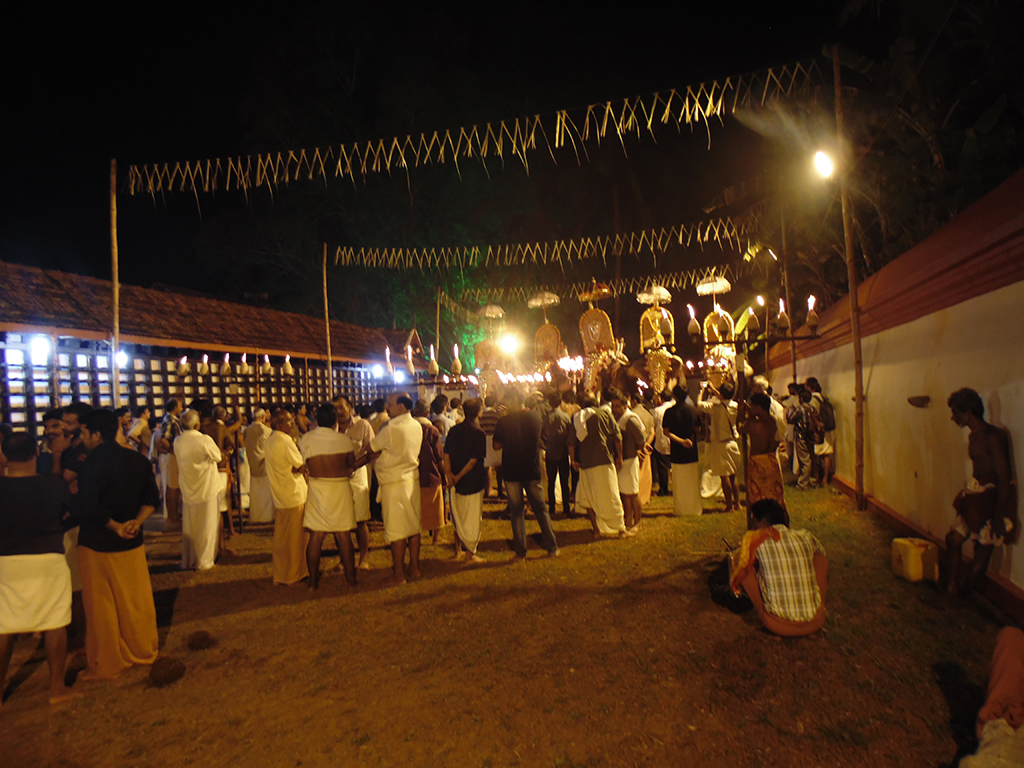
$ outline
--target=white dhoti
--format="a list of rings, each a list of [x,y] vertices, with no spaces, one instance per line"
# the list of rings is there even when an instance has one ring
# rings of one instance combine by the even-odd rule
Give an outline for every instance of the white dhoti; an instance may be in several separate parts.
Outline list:
[[[219,487],[217,499],[219,512],[230,511],[230,498],[229,473],[222,471],[218,473]]]
[[[463,545],[469,552],[476,554],[481,535],[482,510],[484,490],[475,494],[463,495],[456,492],[452,495],[452,511],[456,532]]]
[[[639,493],[639,460],[636,456],[632,458],[623,460],[621,469],[617,472],[617,478],[619,489],[619,493],[623,495],[635,495]]]
[[[485,467],[501,466],[502,461],[502,450],[496,449],[493,446],[493,436],[489,435],[486,438],[486,444]]]
[[[350,485],[353,501],[355,518],[356,522],[366,522],[371,520],[369,467],[365,466],[354,471],[350,481]]]
[[[218,496],[193,504],[183,503],[182,526],[182,568],[186,570],[194,569],[205,570],[214,567],[218,542],[218,529],[220,514],[218,508]]]
[[[712,473],[718,477],[725,477],[735,475],[741,460],[741,454],[738,443],[734,440],[723,442],[710,442],[709,462]]]
[[[614,535],[625,531],[624,514],[614,465],[608,464],[581,470],[579,484],[577,490],[577,506],[594,511],[599,532],[604,535]]]
[[[71,576],[64,555],[53,553],[40,554],[0,556],[0,635],[7,634],[42,632],[67,626],[71,620]]]
[[[82,587],[78,554],[78,542],[80,528],[77,526],[66,531],[64,535],[65,557],[66,562],[70,571],[71,585],[72,591],[80,591]]]
[[[683,464],[675,463],[671,465],[672,487],[674,510],[675,515],[699,515],[703,513],[700,475],[698,462]]]
[[[303,527],[313,532],[347,532],[356,528],[356,521],[349,478],[310,478],[308,483],[308,495],[304,510]]]
[[[163,511],[165,518],[169,516],[167,506],[167,489],[179,489],[179,484],[177,464],[176,458],[173,453],[159,454],[158,462],[163,503]]]
[[[269,523],[274,521],[274,508],[269,479],[266,475],[261,476],[252,476],[250,480],[250,498],[249,519],[250,523]]]
[[[248,509],[250,506],[250,499],[251,471],[249,462],[245,460],[245,449],[241,447],[239,451],[238,468],[239,487],[240,497],[240,505],[242,509]]]
[[[405,475],[400,481],[380,484],[379,488],[384,526],[385,540],[390,543],[403,540],[421,533],[421,498],[417,472],[412,472]]]

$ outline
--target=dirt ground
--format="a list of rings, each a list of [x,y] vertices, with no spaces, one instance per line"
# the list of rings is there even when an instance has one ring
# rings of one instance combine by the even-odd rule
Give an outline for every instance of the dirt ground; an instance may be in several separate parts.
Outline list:
[[[562,557],[553,560],[535,548],[526,564],[509,564],[509,526],[489,504],[481,548],[488,564],[467,568],[450,563],[450,527],[441,546],[424,546],[423,580],[401,588],[381,589],[388,557],[380,531],[371,537],[373,570],[351,591],[337,575],[325,577],[319,592],[271,585],[269,527],[252,527],[230,544],[236,553],[205,574],[179,572],[180,534],[152,532],[146,536],[160,623],[161,653],[184,661],[186,676],[165,689],[147,687],[147,668],[130,669],[115,681],[74,684],[87,695],[65,706],[46,705],[44,656],[27,637],[18,642],[0,723],[0,752],[4,766],[169,766],[194,765],[301,766],[340,765],[427,766],[899,766],[947,766],[968,749],[999,622],[983,604],[955,613],[939,613],[920,602],[933,588],[899,581],[890,574],[890,529],[827,490],[789,493],[793,525],[814,531],[831,557],[828,617],[824,631],[808,639],[781,640],[764,633],[753,613],[736,615],[712,602],[706,580],[724,554],[723,537],[737,545],[745,528],[742,516],[710,513],[696,520],[671,517],[671,499],[652,499],[638,538],[594,543],[583,520],[555,521]],[[218,640],[214,647],[190,653],[184,640],[201,628]]]

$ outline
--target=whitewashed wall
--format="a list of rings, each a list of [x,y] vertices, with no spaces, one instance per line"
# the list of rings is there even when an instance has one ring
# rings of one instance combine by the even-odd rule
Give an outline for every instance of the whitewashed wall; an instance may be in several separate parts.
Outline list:
[[[972,473],[967,454],[967,430],[954,426],[946,403],[949,393],[965,386],[977,389],[985,404],[987,421],[1008,429],[1015,448],[1015,477],[1024,478],[1024,282],[1019,282],[863,339],[865,402],[865,492],[943,539],[953,520],[952,499]],[[816,375],[835,407],[837,418],[837,474],[852,485],[854,477],[853,347],[846,345],[798,362],[798,379]],[[995,555],[991,567],[1024,588],[1024,541]],[[771,380],[776,391],[785,391],[792,367],[773,370]],[[909,405],[906,398],[922,394],[931,397],[930,407],[922,409]]]

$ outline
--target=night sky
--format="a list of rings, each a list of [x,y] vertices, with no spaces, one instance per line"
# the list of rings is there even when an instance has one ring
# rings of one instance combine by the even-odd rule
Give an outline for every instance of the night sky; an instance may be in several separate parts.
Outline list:
[[[894,32],[870,10],[854,26],[837,27],[842,2],[795,2],[679,4],[677,10],[653,12],[647,4],[623,4],[604,9],[576,3],[555,10],[549,4],[473,6],[449,11],[419,4],[411,11],[333,5],[288,4],[271,11],[225,11],[203,5],[125,6],[121,12],[91,11],[82,6],[57,14],[45,7],[12,9],[3,67],[3,154],[0,259],[109,278],[108,163],[115,156],[120,165],[220,156],[384,137],[495,120],[652,92],[820,55],[824,43],[837,40],[881,59]],[[420,208],[404,244],[436,246],[592,235],[689,221],[710,193],[741,177],[758,145],[744,138],[743,129],[733,125],[711,132],[716,153],[707,153],[704,131],[636,147],[637,175],[614,223],[602,201],[589,218],[557,211],[560,199],[579,198],[601,170],[560,166],[529,179],[511,163],[491,174],[501,197],[477,227],[466,212],[486,207],[478,197],[443,210]],[[266,206],[288,206],[286,189],[273,201],[226,196],[195,201],[187,194],[158,199],[119,197],[121,279],[132,284],[168,283],[235,298],[246,290],[245,275],[231,281],[203,262],[197,239],[204,223],[236,208],[242,221],[257,220]],[[350,241],[342,244],[389,246],[395,230],[358,210],[360,190],[347,190],[351,216],[321,235]],[[420,204],[402,197],[405,179],[383,177],[370,180],[364,199],[386,199],[386,185],[398,185],[396,218]],[[502,215],[514,195],[531,183],[531,206],[519,223]],[[459,194],[467,198],[491,193],[479,172]],[[441,177],[455,172],[450,165],[424,171]],[[351,88],[340,105],[331,90]],[[678,191],[664,189],[678,177]],[[325,50],[333,71],[324,70]]]

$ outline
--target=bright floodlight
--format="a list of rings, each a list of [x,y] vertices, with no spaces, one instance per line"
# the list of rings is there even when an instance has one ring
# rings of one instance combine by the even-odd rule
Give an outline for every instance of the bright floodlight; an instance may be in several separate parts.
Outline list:
[[[119,369],[123,369],[126,368],[128,361],[128,356],[124,350],[119,350],[116,355],[116,362]]]
[[[503,353],[510,356],[515,354],[519,349],[520,345],[520,341],[518,337],[511,334],[507,334],[501,338],[499,345]]]
[[[825,152],[817,151],[814,157],[814,164],[817,171],[821,176],[827,178],[833,175],[835,168],[832,160]]]
[[[42,336],[34,336],[30,342],[30,352],[33,365],[46,365],[49,356],[51,345],[49,338]]]
[[[400,384],[404,383],[406,377],[404,372],[399,369],[395,369],[394,374],[394,381],[396,384]]]
[[[764,307],[765,305],[765,301],[763,296],[759,295],[755,298],[759,306]]]
[[[372,366],[371,371],[374,378],[381,378],[383,375],[383,367],[379,364]]]

